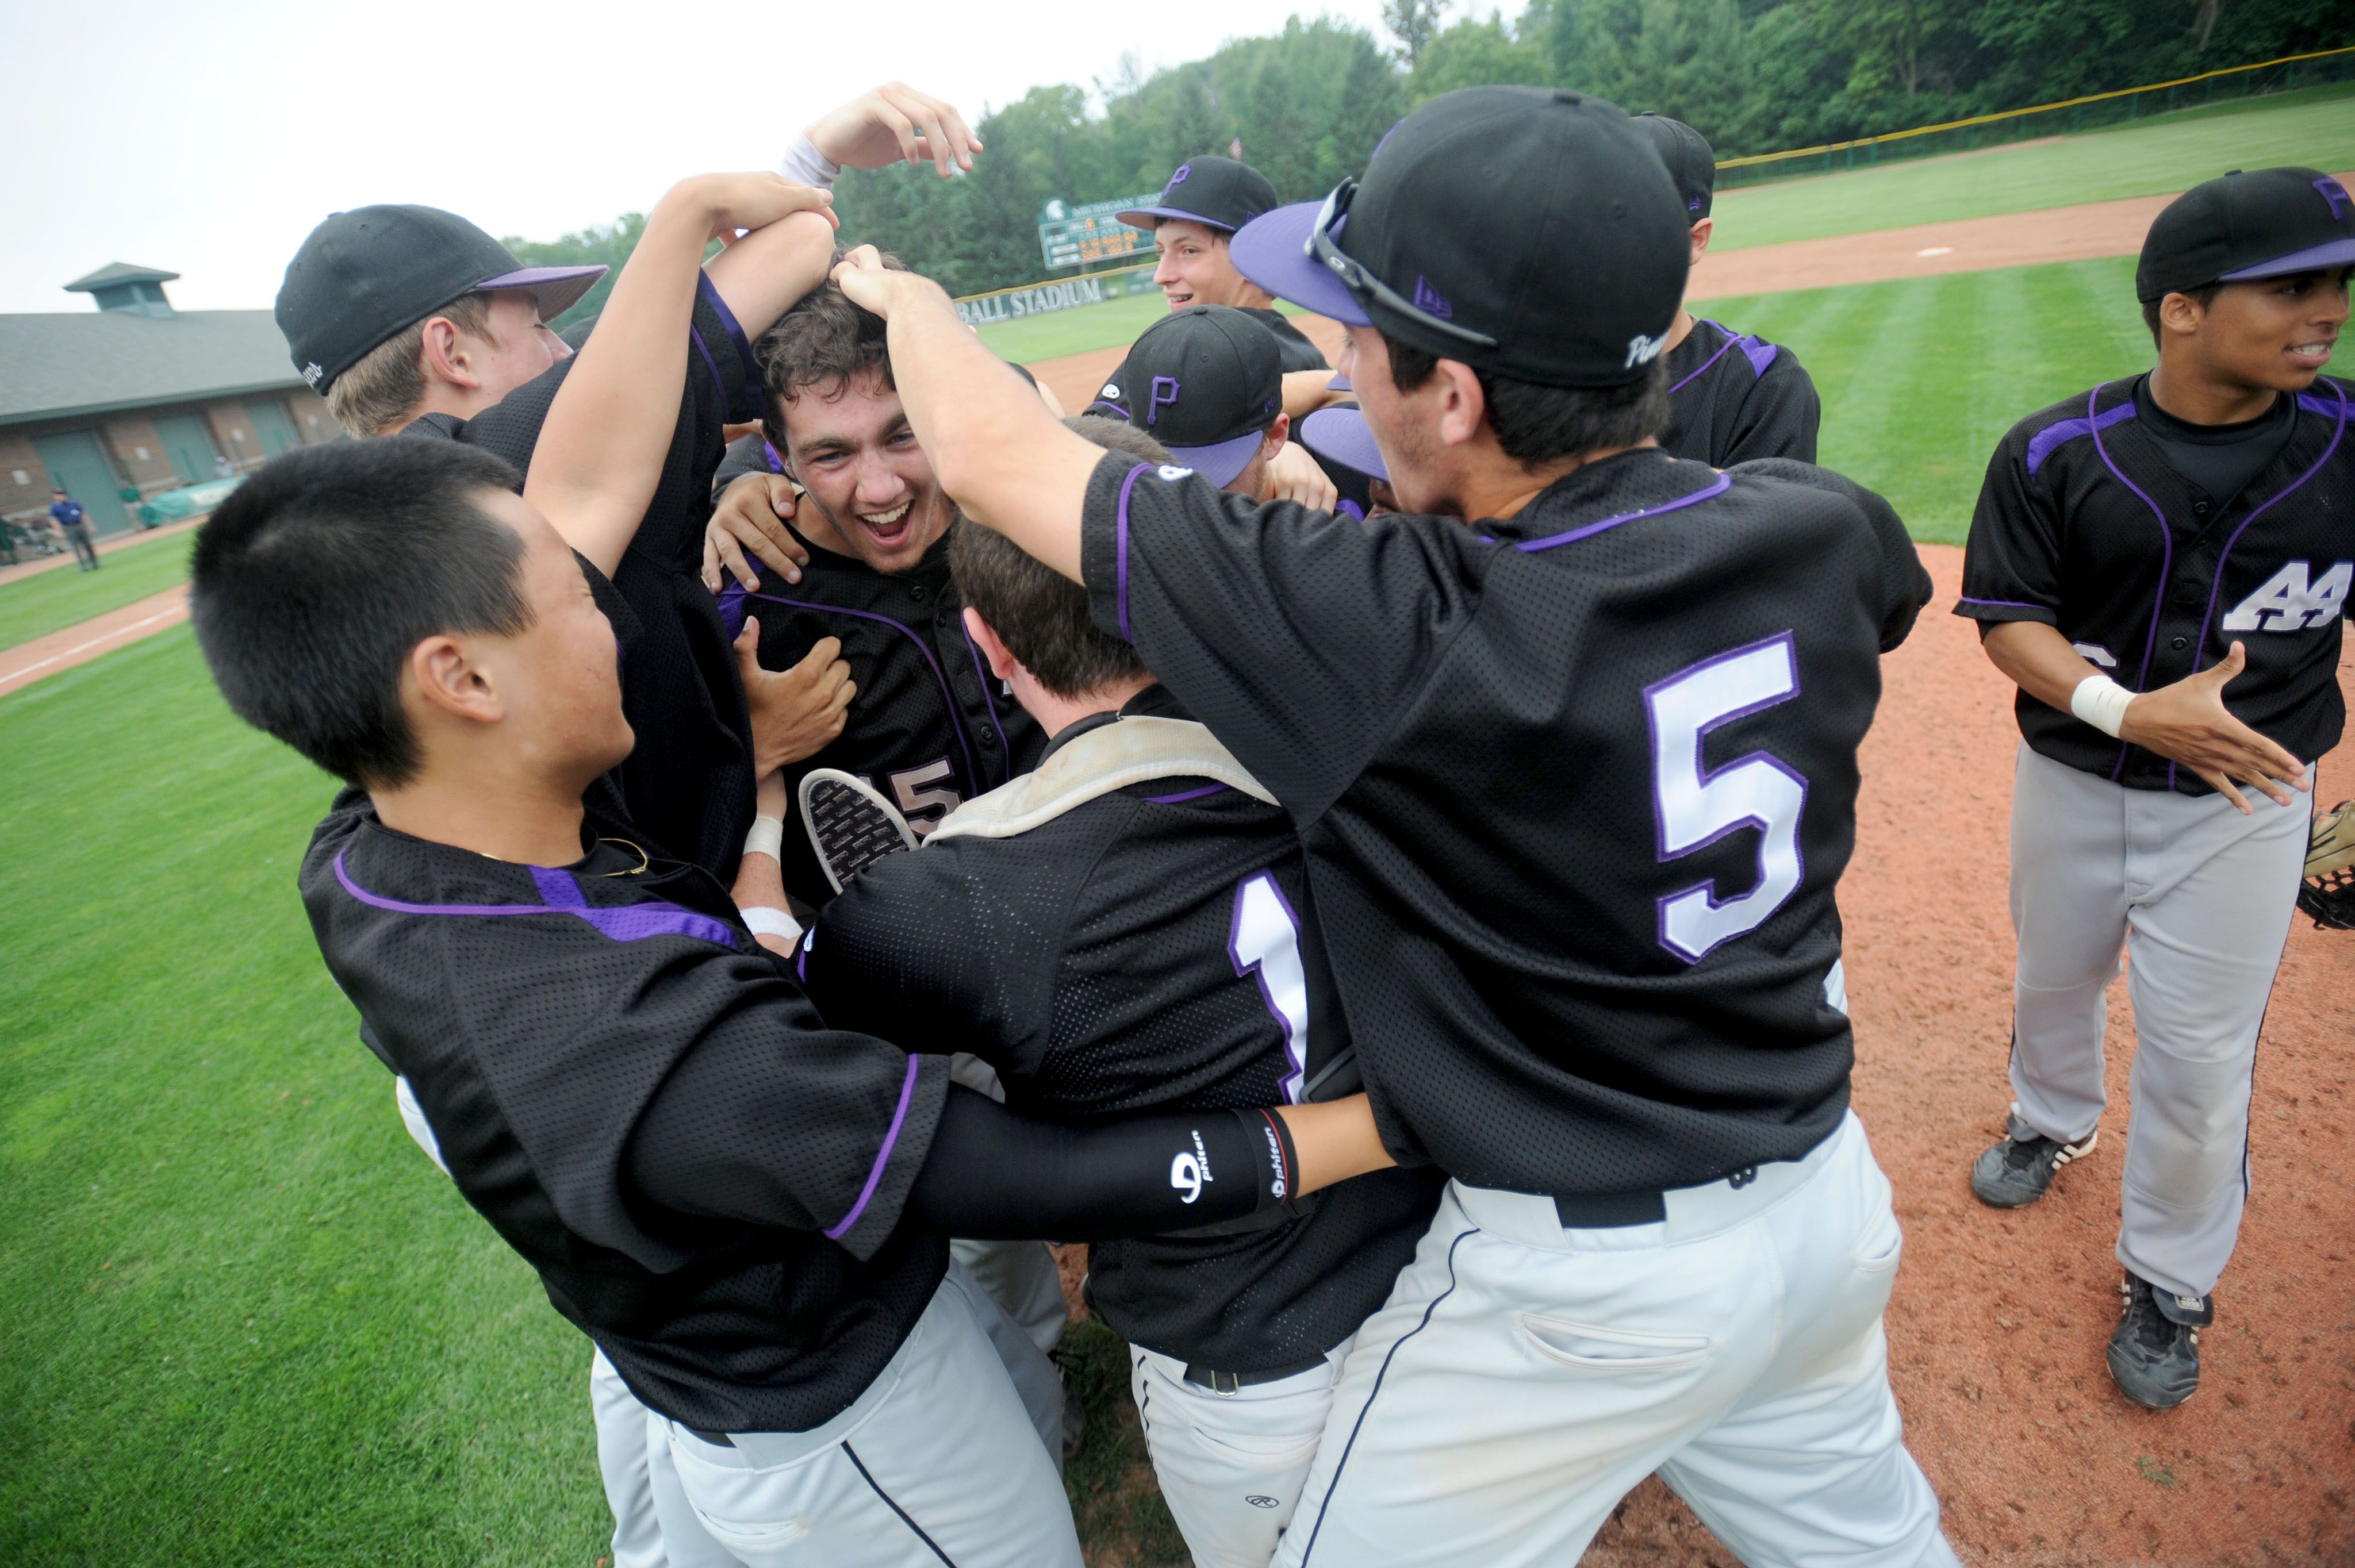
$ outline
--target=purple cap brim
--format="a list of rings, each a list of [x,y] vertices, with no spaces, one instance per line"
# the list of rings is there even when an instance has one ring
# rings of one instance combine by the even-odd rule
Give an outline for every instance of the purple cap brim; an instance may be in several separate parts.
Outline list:
[[[1192,470],[1221,489],[1243,471],[1260,449],[1263,434],[1256,431],[1207,447],[1168,447],[1175,463]]]
[[[1188,210],[1167,207],[1155,207],[1146,208],[1124,210],[1114,215],[1117,220],[1126,226],[1148,230],[1156,228],[1158,220],[1176,219],[1196,222],[1221,232],[1233,232],[1226,223]]]
[[[1345,375],[1337,372],[1327,384],[1327,389],[1336,391],[1350,391],[1354,389],[1352,384]]]
[[[2221,275],[2220,281],[2252,281],[2355,264],[2355,237],[2331,241],[2247,268]]]
[[[1279,207],[1259,217],[1236,232],[1230,246],[1231,260],[1245,278],[1274,296],[1349,325],[1366,326],[1373,323],[1337,278],[1306,253],[1306,241],[1324,204],[1314,202]]]
[[[1327,408],[1310,413],[1300,426],[1301,440],[1312,451],[1371,477],[1389,482],[1387,467],[1369,427],[1358,408]]]
[[[532,291],[543,322],[550,321],[579,302],[610,269],[602,264],[527,268],[489,278],[476,284],[474,291],[521,289]]]

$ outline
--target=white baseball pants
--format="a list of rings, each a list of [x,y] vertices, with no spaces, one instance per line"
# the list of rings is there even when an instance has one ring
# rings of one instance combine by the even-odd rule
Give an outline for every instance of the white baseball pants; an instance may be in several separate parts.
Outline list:
[[[1346,1340],[1318,1368],[1224,1395],[1184,1380],[1185,1362],[1131,1345],[1132,1389],[1162,1495],[1189,1549],[1196,1568],[1265,1568],[1294,1514],[1329,1417],[1339,1365],[1350,1347]]]
[[[2300,793],[2287,810],[2245,789],[2254,814],[2243,816],[2227,798],[2129,789],[2045,758],[2020,746],[2012,803],[2010,908],[2018,940],[2011,1085],[2019,1117],[2040,1134],[2072,1143],[2093,1133],[2105,1107],[2103,1042],[2107,1018],[2105,993],[2126,950],[2137,1035],[2116,1256],[2126,1267],[2168,1293],[2203,1298],[2211,1292],[2233,1249],[2246,1197],[2248,1117],[2258,1031],[2289,929],[2310,828],[2312,797]]]
[[[904,1344],[860,1397],[834,1419],[805,1433],[735,1434],[730,1446],[716,1445],[657,1416],[692,1522],[746,1568],[937,1568],[944,1560],[964,1568],[1082,1568],[1072,1515],[1054,1467],[985,1329],[987,1314],[1003,1316],[962,1270],[953,1267]],[[685,1533],[655,1489],[666,1539]]]
[[[1562,1228],[1550,1199],[1449,1183],[1433,1225],[1384,1308],[1364,1325],[1343,1368],[1326,1436],[1274,1563],[1287,1568],[1488,1568],[1573,1563],[1626,1491],[1656,1469],[1745,1564],[1899,1568],[1957,1563],[1939,1530],[1937,1499],[1902,1444],[1881,1319],[1902,1247],[1889,1187],[1853,1115],[1803,1160],[1762,1166],[1738,1188],[1732,1180],[1668,1193],[1665,1223],[1604,1229]]]

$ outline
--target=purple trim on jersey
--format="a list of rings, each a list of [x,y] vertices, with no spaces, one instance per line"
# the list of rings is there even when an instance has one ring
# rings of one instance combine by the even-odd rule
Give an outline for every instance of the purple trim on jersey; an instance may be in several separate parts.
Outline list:
[[[2027,472],[2031,478],[2055,450],[2069,441],[2088,434],[2097,435],[2100,429],[2136,417],[2136,402],[2130,397],[2126,401],[2095,417],[2090,411],[2092,405],[2089,397],[2089,413],[2086,418],[2061,420],[2038,432],[2030,441],[2026,455]]]
[[[839,1240],[853,1227],[867,1207],[879,1183],[905,1120],[918,1078],[920,1057],[911,1055],[896,1108],[860,1194],[847,1213],[834,1226],[821,1233],[829,1240]]]
[[[351,877],[346,866],[345,852],[339,851],[334,864],[337,879],[347,893],[362,904],[396,913],[439,916],[499,916],[525,915],[565,914],[579,917],[609,938],[623,943],[667,934],[709,941],[734,949],[733,929],[722,922],[666,901],[611,907],[591,907],[569,872],[537,865],[528,867],[544,903],[534,905],[422,905],[388,898],[367,891]]]
[[[706,273],[698,272],[698,293],[719,320],[730,344],[735,349],[749,381],[757,385],[761,379],[759,368],[747,335],[731,310]]]
[[[1700,366],[1668,388],[1668,394],[1672,396],[1706,372],[1736,344],[1739,337],[1723,325],[1713,321],[1706,321],[1706,324],[1713,326],[1726,336],[1726,341]]]
[[[1306,1043],[1295,1039],[1292,1022],[1278,1006],[1268,985],[1263,961],[1244,959],[1239,945],[1245,891],[1254,881],[1263,881],[1273,893],[1292,932],[1295,949],[1301,948],[1303,924],[1273,872],[1262,869],[1238,883],[1233,900],[1228,949],[1236,975],[1252,974],[1265,1008],[1281,1030],[1287,1069],[1278,1086],[1289,1103],[1297,1103],[1297,1094],[1305,1082],[1305,1055]],[[1305,951],[1301,952],[1305,977]]]
[[[1174,804],[1195,800],[1226,789],[1230,787],[1220,783],[1213,783],[1202,787],[1169,795],[1146,798],[1147,803],[1165,804]]]
[[[2334,415],[2337,409],[2335,406],[2311,392],[2300,392],[2296,400],[2302,410],[2327,416]],[[2343,400],[2344,395],[2335,381],[2323,380],[2323,384],[2330,386]]]
[[[824,614],[837,614],[876,621],[893,628],[908,637],[932,669],[952,720],[952,727],[964,756],[969,784],[975,793],[980,793],[983,786],[949,683],[939,662],[922,636],[907,625],[878,613],[811,601],[795,600],[771,594],[741,591],[741,585],[731,585],[740,604],[746,599],[758,599]],[[730,592],[721,595],[723,626],[727,618],[726,606]]]
[[[989,689],[992,675],[984,662],[960,611],[957,620],[958,627],[973,657],[977,679],[992,725],[997,733],[1001,747],[1006,751],[1007,768],[1010,776],[1014,766],[1008,739]]]
[[[1134,642],[1128,608],[1128,568],[1129,506],[1134,488],[1138,480],[1152,465],[1140,462],[1128,472],[1122,483],[1118,497],[1115,523],[1116,582],[1116,617],[1123,641]]]
[[[2097,418],[2094,407],[2106,384],[2089,391],[2086,418],[2082,422],[2084,431],[2092,435],[2098,457],[2114,477],[2146,504],[2158,523],[2163,553],[2143,662],[2133,690],[2138,693],[2145,689],[2155,652],[2157,629],[2163,611],[2166,587],[2171,572],[2172,548],[2171,530],[2162,509],[2144,492],[2128,479],[2108,454],[2100,434],[2105,425],[2130,416],[2135,405],[2131,393],[2125,403]],[[2132,747],[2121,741],[2117,759],[2108,779],[2115,783],[2121,776]],[[2040,432],[2039,440],[2051,431]]]
[[[724,413],[733,413],[726,395],[725,384],[715,360],[704,343],[700,333],[690,328],[690,339],[697,352],[705,364],[712,380],[715,391]]]
[[[1761,378],[1779,353],[1779,346],[1751,337],[1745,337],[1742,342],[1744,355],[1751,364],[1754,374]]]
[[[1973,598],[1969,596],[1960,596],[1957,602],[1961,604],[1977,604],[2000,608],[2019,608],[2036,609],[2051,612],[2051,607],[2021,601],[2010,601]]]
[[[1517,543],[1513,547],[1525,554],[1576,542],[1625,523],[1662,514],[1710,499],[1726,492],[1732,484],[1731,475],[1720,472],[1711,483],[1693,493],[1657,506],[1618,514],[1557,535],[1536,540]]]
[[[785,472],[785,468],[781,455],[771,441],[764,436],[762,440],[762,449],[770,471],[781,475]]]
[[[2218,558],[2208,599],[2193,650],[2196,674],[2230,552],[2244,532],[2263,514],[2304,485],[2330,461],[2345,431],[2348,417],[2348,406],[2345,392],[2331,384],[2339,397],[2335,425],[2330,440],[2318,461],[2291,483],[2253,509],[2231,535]],[[2177,765],[2171,758],[2169,768],[2169,787],[2171,791],[2175,787]]]

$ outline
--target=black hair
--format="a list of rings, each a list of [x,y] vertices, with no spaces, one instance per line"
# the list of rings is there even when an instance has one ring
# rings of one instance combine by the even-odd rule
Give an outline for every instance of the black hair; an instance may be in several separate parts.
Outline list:
[[[754,357],[762,371],[770,438],[782,450],[784,443],[783,406],[807,388],[815,388],[821,397],[833,397],[851,380],[870,371],[879,374],[884,388],[897,389],[889,356],[885,321],[851,302],[830,275],[778,319],[754,344]],[[887,252],[879,258],[884,270],[908,271],[906,264]],[[837,245],[833,261],[839,265],[849,250]]]
[[[2160,311],[2164,296],[2159,299],[2141,302],[2142,316],[2157,350],[2162,344],[2162,327]],[[2220,281],[2196,288],[2172,291],[2180,292],[2196,301],[2203,310],[2209,308],[2224,285]]]
[[[1670,412],[1668,393],[1667,357],[1663,353],[1638,380],[1618,387],[1560,388],[1520,381],[1473,366],[1487,406],[1487,418],[1504,452],[1529,469],[1593,451],[1627,447],[1667,431]],[[1384,333],[1392,385],[1401,392],[1411,392],[1430,381],[1441,358]]]
[[[412,778],[421,758],[401,708],[400,682],[410,653],[421,640],[439,633],[520,633],[534,620],[519,578],[523,545],[512,529],[483,510],[476,499],[483,490],[517,488],[515,470],[495,456],[454,442],[396,437],[323,445],[288,452],[249,477],[219,505],[197,536],[192,556],[191,617],[203,656],[231,710],[330,772],[359,786],[399,786]]]
[[[1049,691],[1065,699],[1076,699],[1119,681],[1149,674],[1134,648],[1094,625],[1086,589],[1039,562],[1000,535],[961,518],[952,526],[949,552],[952,572],[964,602],[977,612],[1014,656]],[[1067,426],[1099,445],[1147,462],[1168,464],[1172,455],[1148,436],[1122,421],[1082,414],[1065,419]]]

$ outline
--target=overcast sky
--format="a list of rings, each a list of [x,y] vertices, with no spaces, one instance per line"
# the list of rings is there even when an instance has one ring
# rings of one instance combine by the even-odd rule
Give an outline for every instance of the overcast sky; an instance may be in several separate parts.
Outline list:
[[[862,0],[840,5],[585,0],[550,5],[489,0],[423,6],[258,0],[200,7],[181,0],[39,5],[16,0],[4,5],[11,77],[21,88],[0,139],[0,313],[89,310],[59,285],[112,260],[181,271],[171,295],[180,308],[268,308],[294,246],[327,211],[375,202],[424,202],[463,213],[493,233],[544,238],[649,207],[671,180],[699,170],[766,166],[797,129],[826,107],[895,76],[975,114],[1044,83],[1112,80],[1130,52],[1146,70],[1208,55],[1223,38],[1277,31],[1285,11],[1263,0],[1196,0],[1175,10],[1135,5],[1125,23],[1109,7],[1064,4]],[[1303,8],[1379,27],[1380,0],[1326,0]]]

